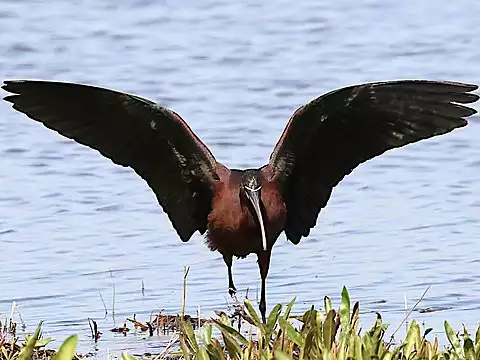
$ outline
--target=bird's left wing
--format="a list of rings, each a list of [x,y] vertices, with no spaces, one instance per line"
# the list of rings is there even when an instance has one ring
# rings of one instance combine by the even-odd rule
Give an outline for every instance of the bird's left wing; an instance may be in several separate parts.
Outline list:
[[[216,160],[208,149],[193,132],[179,115],[150,101],[133,95],[91,86],[69,83],[42,81],[19,80],[4,82],[3,89],[14,94],[5,97],[6,101],[13,103],[13,108],[64,136],[96,150],[115,163],[126,167],[130,167],[144,179],[156,194],[158,201],[168,216],[181,239],[186,242],[196,230],[205,233],[207,226],[207,216],[210,210],[213,184],[218,178],[216,171]]]
[[[269,165],[273,173],[272,179],[278,182],[282,190],[287,209],[287,218],[285,230],[288,239],[294,243],[298,243],[302,236],[307,236],[316,223],[320,210],[325,207],[333,189],[342,179],[361,163],[381,154],[390,149],[449,132],[468,123],[463,119],[473,114],[475,110],[458,104],[475,102],[479,97],[468,92],[474,91],[478,86],[460,83],[414,80],[379,82],[347,87],[326,94],[299,108],[290,119],[270,158]]]

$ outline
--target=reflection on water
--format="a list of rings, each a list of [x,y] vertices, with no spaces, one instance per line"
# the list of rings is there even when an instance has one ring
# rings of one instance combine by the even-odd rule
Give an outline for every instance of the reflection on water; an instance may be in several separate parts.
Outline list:
[[[222,163],[230,167],[256,167],[265,163],[289,116],[300,105],[328,90],[355,83],[385,79],[412,78],[443,79],[480,83],[479,48],[476,33],[480,3],[462,0],[441,5],[411,0],[397,3],[372,0],[361,3],[344,0],[336,2],[306,0],[298,3],[283,1],[227,1],[181,2],[114,1],[70,3],[56,0],[48,4],[32,1],[3,1],[0,11],[0,72],[3,78],[36,78],[83,82],[133,92],[160,102],[181,114]],[[109,350],[156,351],[161,345],[160,339],[108,334],[114,322],[110,314],[98,323],[105,334],[97,346],[90,341],[87,317],[101,319],[105,313],[99,292],[112,309],[112,280],[116,283],[115,322],[121,324],[126,316],[148,317],[151,311],[179,312],[183,267],[190,264],[187,310],[194,314],[199,304],[204,315],[225,307],[227,285],[226,270],[218,254],[209,252],[198,234],[187,244],[182,244],[145,183],[130,170],[117,167],[95,152],[65,139],[14,112],[3,101],[0,105],[0,271],[0,313],[7,314],[12,300],[17,300],[29,330],[44,318],[45,333],[61,339],[72,333],[80,333],[80,351]],[[352,299],[360,300],[365,323],[373,321],[373,311],[381,311],[393,328],[403,319],[404,293],[412,306],[428,285],[432,285],[420,307],[444,310],[414,314],[416,318],[439,330],[446,318],[458,329],[463,321],[473,329],[480,314],[478,299],[480,295],[478,247],[480,195],[479,118],[472,118],[470,126],[450,134],[391,152],[358,168],[338,186],[312,234],[297,247],[280,238],[275,248],[268,284],[268,305],[298,297],[298,311],[313,303],[321,306],[324,294],[337,301],[343,284],[348,286]],[[239,295],[255,293],[259,282],[255,256],[233,263]]]

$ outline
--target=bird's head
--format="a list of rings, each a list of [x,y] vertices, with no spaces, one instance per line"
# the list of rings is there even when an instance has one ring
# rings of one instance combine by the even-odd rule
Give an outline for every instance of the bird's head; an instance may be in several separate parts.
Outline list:
[[[260,174],[258,170],[247,170],[242,178],[241,184],[241,188],[245,196],[252,206],[253,210],[253,214],[258,220],[260,226],[262,241],[262,247],[264,251],[267,251],[267,241],[261,206],[261,190],[262,188]]]

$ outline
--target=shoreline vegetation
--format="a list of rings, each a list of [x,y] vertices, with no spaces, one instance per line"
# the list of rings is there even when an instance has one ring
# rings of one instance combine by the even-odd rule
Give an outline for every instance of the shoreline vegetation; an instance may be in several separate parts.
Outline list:
[[[285,306],[278,304],[273,307],[264,325],[249,299],[242,304],[238,303],[229,314],[219,310],[213,318],[193,317],[185,313],[186,291],[188,268],[185,268],[181,314],[173,316],[160,313],[146,322],[139,321],[134,317],[125,321],[124,325],[110,330],[111,332],[126,333],[131,330],[127,327],[127,321],[133,325],[135,329],[149,334],[174,332],[172,337],[160,354],[135,356],[122,352],[121,360],[150,359],[158,360],[177,359],[225,360],[229,359],[282,360],[312,359],[347,360],[380,359],[384,360],[397,359],[412,359],[416,360],[429,359],[480,359],[480,325],[473,335],[465,327],[456,333],[446,320],[443,329],[450,344],[441,349],[437,336],[430,340],[426,337],[433,329],[429,328],[422,332],[420,326],[415,320],[411,320],[404,339],[394,339],[394,336],[420,301],[407,313],[404,320],[389,337],[385,336],[388,325],[383,323],[382,317],[378,312],[375,322],[368,331],[366,327],[360,327],[359,316],[359,302],[352,304],[347,289],[343,288],[338,309],[334,309],[329,298],[325,296],[323,310],[316,310],[313,306],[302,315],[295,316],[291,314],[295,302],[295,298]],[[16,336],[16,325],[13,321],[14,303],[10,320],[0,321],[0,360],[77,360],[89,357],[96,354],[76,354],[76,348],[78,339],[77,335],[68,336],[57,351],[46,348],[52,339],[43,337],[41,333],[41,322],[35,332],[21,340]],[[99,340],[101,334],[94,320],[89,319],[93,341]]]

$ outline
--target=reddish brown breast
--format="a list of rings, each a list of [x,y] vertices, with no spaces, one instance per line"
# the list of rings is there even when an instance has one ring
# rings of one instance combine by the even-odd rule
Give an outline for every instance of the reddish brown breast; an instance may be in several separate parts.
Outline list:
[[[243,172],[236,170],[223,171],[219,174],[220,180],[217,184],[212,203],[212,210],[208,217],[208,223],[207,244],[211,250],[217,250],[221,253],[244,257],[251,253],[258,253],[262,250],[261,231],[254,217],[247,206],[247,199],[241,195],[241,180]],[[273,246],[279,235],[283,230],[286,217],[286,207],[277,184],[269,181],[266,173],[262,171],[262,187],[260,195],[264,210],[264,217],[265,227],[269,249]]]

